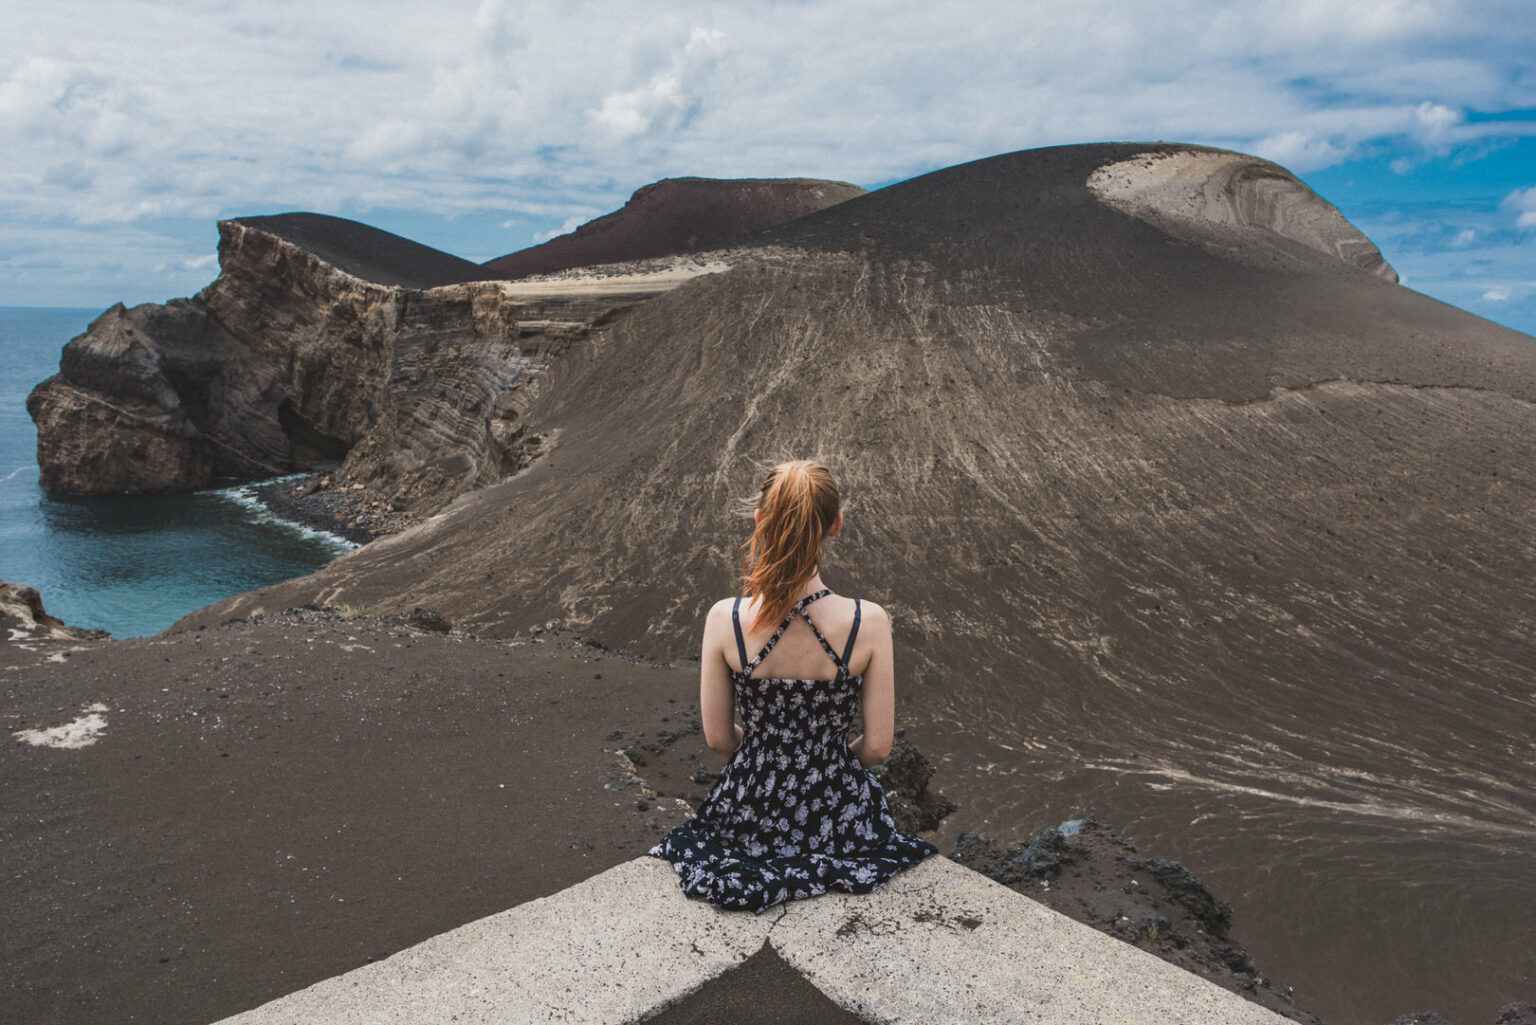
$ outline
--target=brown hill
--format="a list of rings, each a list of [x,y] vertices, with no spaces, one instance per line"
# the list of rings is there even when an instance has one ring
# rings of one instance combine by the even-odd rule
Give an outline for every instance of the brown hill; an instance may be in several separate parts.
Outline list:
[[[847,183],[806,179],[712,179],[687,177],[662,180],[638,190],[620,210],[604,215],[548,242],[486,262],[485,269],[510,279],[580,267],[646,259],[716,248],[744,240],[759,232],[864,194],[866,190]]]
[[[333,216],[306,212],[294,212],[275,215],[237,218],[236,222],[285,240],[342,271],[371,283],[419,289],[496,277],[477,264],[359,222]]]
[[[883,601],[898,625],[902,719],[941,766],[936,785],[962,802],[952,828],[989,829],[1094,811],[1176,858],[1219,866],[1207,880],[1231,898],[1253,954],[1329,1020],[1371,1020],[1409,1002],[1475,1020],[1517,997],[1534,891],[1530,608],[1536,603],[1535,341],[1398,286],[1372,244],[1282,168],[1239,154],[1160,144],[1115,144],[1016,153],[934,173],[807,216],[730,255],[733,266],[621,311],[552,365],[520,421],[553,444],[518,476],[460,498],[429,523],[341,558],[320,573],[219,604],[187,624],[322,598],[383,611],[429,604],[464,626],[498,637],[557,622],[641,652],[676,657],[692,650],[703,607],[733,587],[732,555],[746,528],[731,512],[769,459],[814,454],[835,467],[849,497],[848,528],[831,550],[833,587]]]

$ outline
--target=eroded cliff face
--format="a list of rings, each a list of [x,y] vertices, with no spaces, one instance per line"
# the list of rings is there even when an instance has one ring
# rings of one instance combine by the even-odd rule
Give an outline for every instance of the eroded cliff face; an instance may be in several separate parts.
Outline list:
[[[334,467],[338,486],[362,482],[380,502],[418,512],[515,469],[526,448],[508,395],[540,368],[551,347],[537,327],[525,337],[518,324],[520,306],[495,282],[466,282],[422,290],[377,283],[349,274],[277,234],[239,221],[220,224],[220,276],[198,296],[158,305],[111,308],[64,348],[60,372],[34,389],[27,406],[38,426],[42,485],[52,493],[90,494],[184,490],[205,486],[215,477],[251,477]]]

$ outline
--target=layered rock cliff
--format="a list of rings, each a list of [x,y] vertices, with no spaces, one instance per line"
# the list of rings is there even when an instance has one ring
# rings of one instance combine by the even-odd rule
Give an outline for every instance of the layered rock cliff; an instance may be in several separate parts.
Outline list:
[[[313,469],[334,469],[336,487],[364,486],[379,501],[398,509],[426,512],[463,491],[499,479],[523,466],[531,444],[518,423],[519,390],[595,321],[632,300],[622,293],[577,299],[518,301],[494,281],[441,282],[446,276],[483,274],[475,265],[355,223],[313,214],[221,222],[218,278],[194,298],[108,311],[64,348],[60,373],[34,389],[27,406],[38,426],[42,484],[49,492],[82,494],[184,490],[204,486],[217,477],[253,477]]]
[[[682,178],[642,189],[623,210],[554,242],[483,267],[354,221],[304,212],[221,222],[218,278],[195,297],[135,307],[114,306],[64,348],[59,374],[36,387],[27,406],[38,427],[42,486],[57,494],[175,491],[204,487],[213,480],[326,469],[325,488],[348,495],[349,506],[418,515],[523,468],[542,443],[519,420],[546,368],[624,308],[723,266],[664,260],[639,268],[608,268],[601,282],[508,284],[498,279],[539,267],[663,257],[761,229],[863,192],[854,186],[797,179],[724,182]]]

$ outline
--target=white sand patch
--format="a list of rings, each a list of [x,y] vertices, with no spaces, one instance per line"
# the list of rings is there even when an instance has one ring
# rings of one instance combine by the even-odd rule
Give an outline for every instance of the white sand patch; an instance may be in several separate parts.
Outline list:
[[[30,729],[13,732],[13,737],[19,741],[38,746],[72,749],[82,748],[94,744],[108,724],[103,714],[108,707],[100,702],[85,707],[85,714],[69,723],[46,729]]]
[[[653,294],[669,291],[692,279],[729,270],[731,266],[723,260],[681,261],[662,268],[625,273],[612,273],[590,268],[501,283],[503,293],[513,299],[541,299],[559,297],[587,297]]]

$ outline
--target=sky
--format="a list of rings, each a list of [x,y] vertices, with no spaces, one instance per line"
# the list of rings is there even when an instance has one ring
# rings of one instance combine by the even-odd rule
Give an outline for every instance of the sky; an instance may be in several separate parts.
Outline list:
[[[1297,174],[1376,242],[1408,286],[1528,333],[1536,333],[1536,7],[1528,0],[1161,0],[944,0],[757,0],[753,3],[327,0],[56,0],[10,5],[0,39],[0,305],[106,306],[190,295],[216,276],[217,219],[302,209],[355,218],[479,262],[523,248],[619,207],[636,188],[667,176],[831,178],[874,188],[972,159],[1039,146],[1112,140],[1168,140],[1220,146],[1270,158]]]

